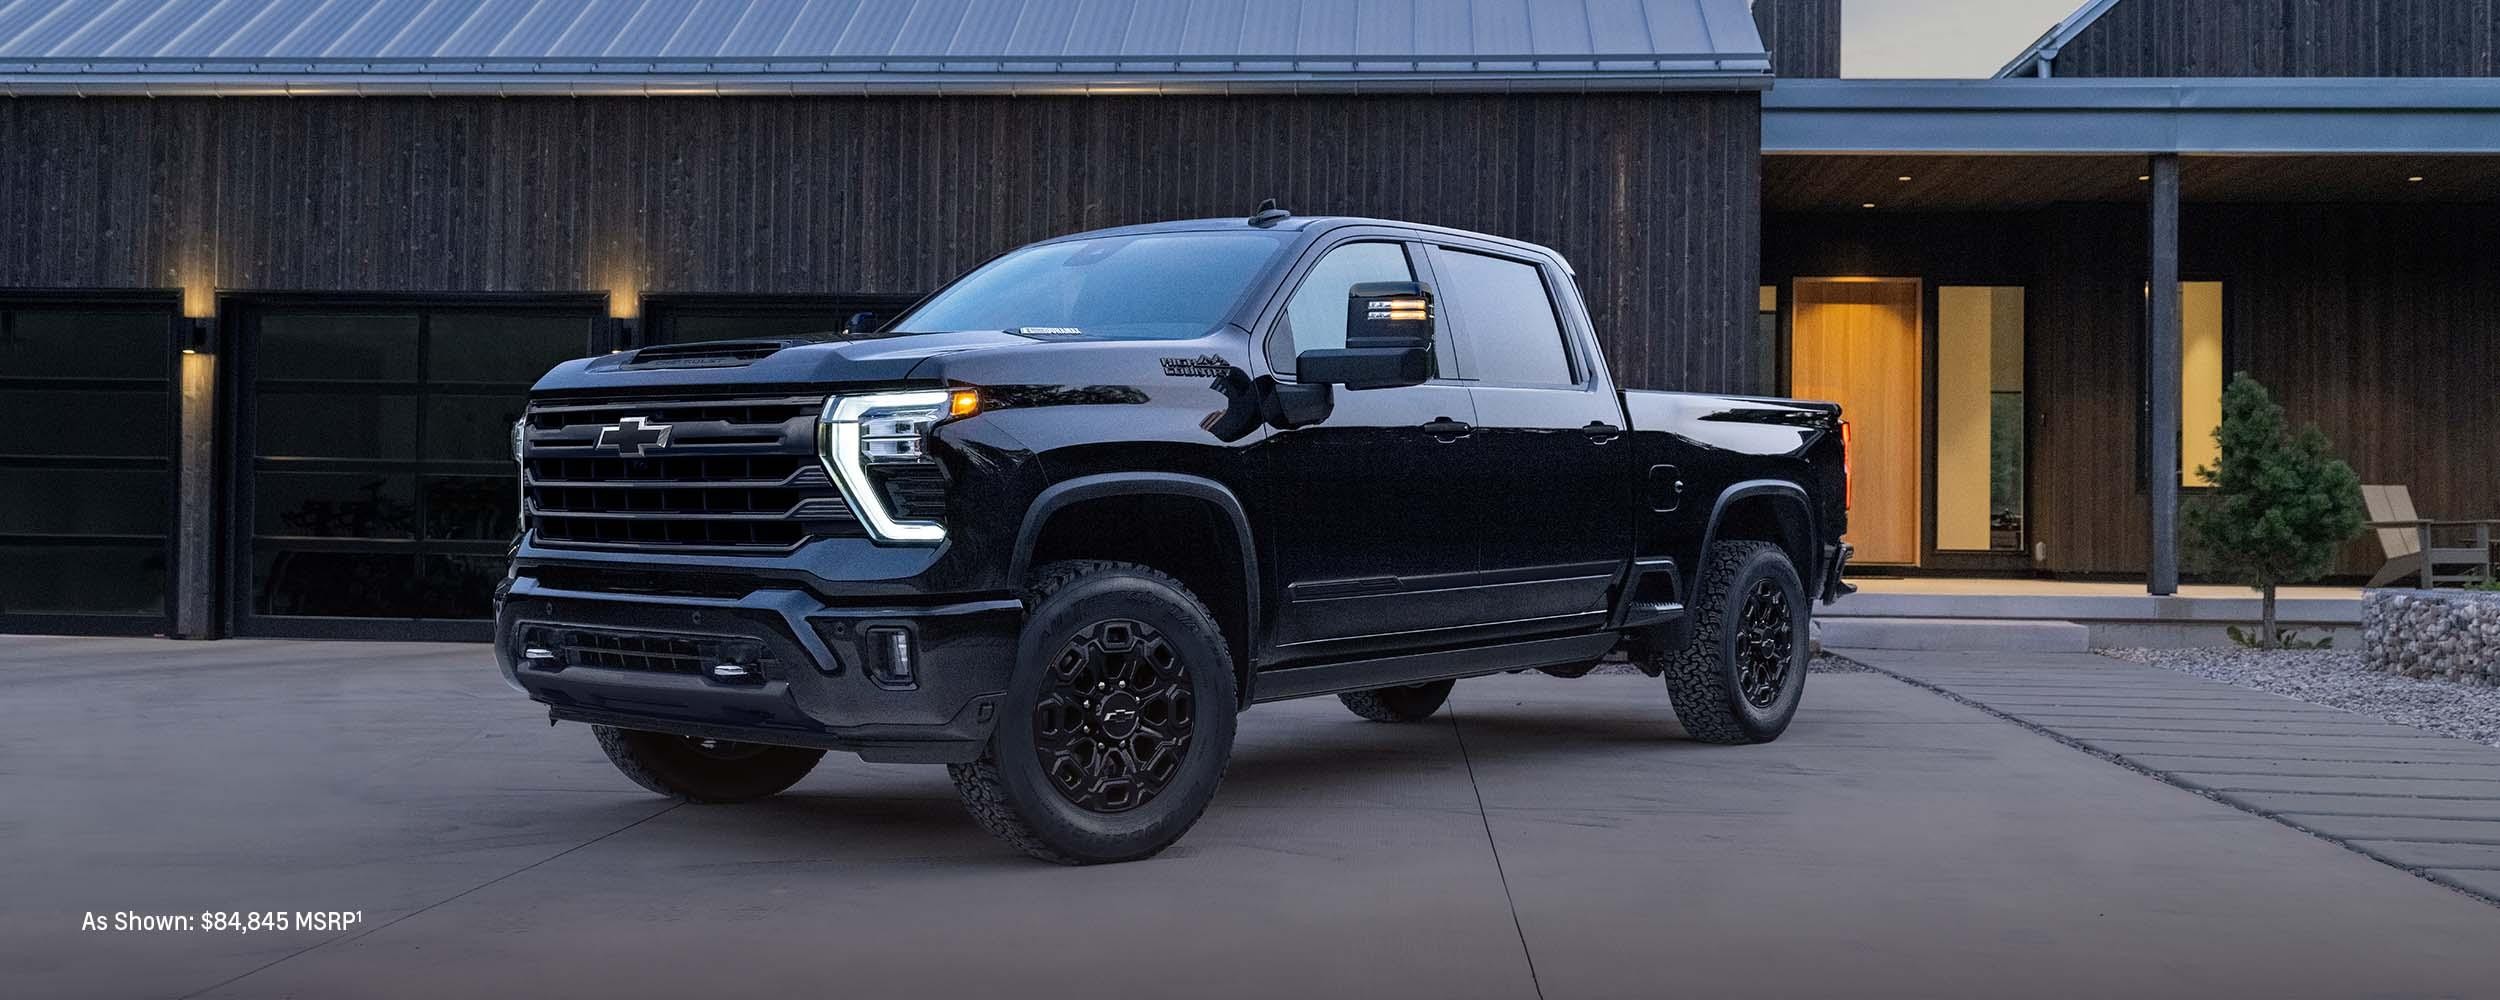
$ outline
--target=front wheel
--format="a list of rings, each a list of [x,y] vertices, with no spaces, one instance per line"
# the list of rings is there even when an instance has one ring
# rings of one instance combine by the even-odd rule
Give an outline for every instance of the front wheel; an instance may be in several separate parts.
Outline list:
[[[1186,587],[1164,573],[1132,564],[1084,561],[1056,563],[1039,569],[1026,597],[1031,610],[1019,641],[1018,660],[994,735],[979,760],[948,769],[968,810],[983,827],[1030,856],[1062,864],[1095,864],[1148,858],[1173,843],[1194,824],[1216,792],[1231,749],[1237,705],[1233,662],[1212,614]]]
[[[648,790],[694,803],[736,803],[766,797],[787,789],[809,774],[822,758],[824,751],[687,737],[604,726],[592,726],[598,744],[621,773]]]
[[[1791,722],[1800,702],[1810,654],[1808,637],[1811,611],[1800,576],[1784,551],[1772,543],[1734,540],[1712,545],[1696,588],[1694,628],[1688,646],[1672,655],[1655,654],[1679,720],[1694,740],[1717,744],[1765,743],[1777,739]]]

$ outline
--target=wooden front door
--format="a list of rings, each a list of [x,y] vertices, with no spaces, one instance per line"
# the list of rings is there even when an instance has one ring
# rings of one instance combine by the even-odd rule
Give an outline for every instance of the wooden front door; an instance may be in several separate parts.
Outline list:
[[[1794,286],[1791,388],[1793,397],[1839,402],[1852,425],[1855,498],[1847,539],[1856,546],[1857,563],[1914,566],[1921,552],[1923,348],[1921,283],[1916,279],[1799,279]]]

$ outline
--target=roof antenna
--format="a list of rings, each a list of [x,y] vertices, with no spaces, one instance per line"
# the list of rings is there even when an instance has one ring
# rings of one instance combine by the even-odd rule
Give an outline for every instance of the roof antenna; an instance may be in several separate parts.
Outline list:
[[[1249,225],[1262,228],[1271,227],[1277,223],[1291,217],[1291,213],[1280,207],[1275,199],[1269,198],[1263,200],[1248,220]]]

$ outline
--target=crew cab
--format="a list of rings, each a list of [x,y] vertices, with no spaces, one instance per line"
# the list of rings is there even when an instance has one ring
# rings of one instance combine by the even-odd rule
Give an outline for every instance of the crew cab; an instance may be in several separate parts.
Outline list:
[[[537,384],[513,440],[524,489],[522,532],[498,599],[497,651],[504,677],[559,719],[587,723],[619,770],[653,792],[699,802],[747,801],[789,788],[831,750],[879,761],[944,763],[979,823],[1032,856],[1070,864],[1141,859],[1180,838],[1215,795],[1242,710],[1264,702],[1333,694],[1361,718],[1398,724],[1431,717],[1460,678],[1527,669],[1576,678],[1612,655],[1660,678],[1687,733],[1711,743],[1768,742],[1787,727],[1803,693],[1812,603],[1845,593],[1846,428],[1833,404],[1620,389],[1563,258],[1541,246],[1470,232],[1363,218],[1300,218],[1270,207],[1251,218],[1178,222],[1067,235],[1008,252],[960,278],[883,327],[804,337],[661,346],[561,364]]]

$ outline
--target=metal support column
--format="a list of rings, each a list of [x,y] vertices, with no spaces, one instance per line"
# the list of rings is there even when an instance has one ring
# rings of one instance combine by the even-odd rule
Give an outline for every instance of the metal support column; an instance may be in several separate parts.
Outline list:
[[[2180,157],[2163,153],[2150,158],[2149,267],[2145,359],[2149,433],[2146,478],[2150,515],[2150,562],[2147,584],[2150,594],[2164,596],[2178,592],[2178,534],[2179,470],[2181,439],[2182,345],[2183,333],[2180,276]]]

